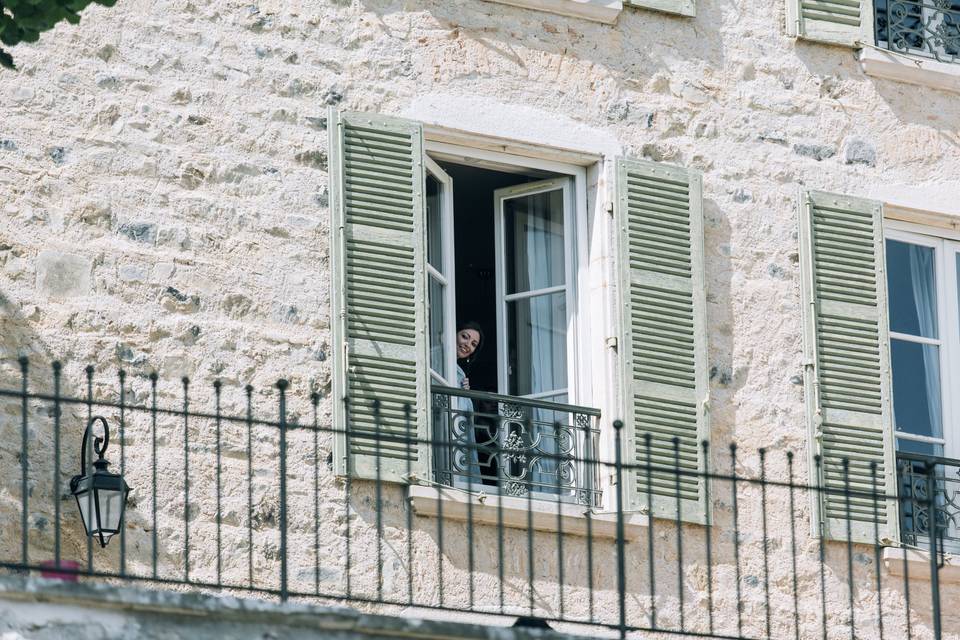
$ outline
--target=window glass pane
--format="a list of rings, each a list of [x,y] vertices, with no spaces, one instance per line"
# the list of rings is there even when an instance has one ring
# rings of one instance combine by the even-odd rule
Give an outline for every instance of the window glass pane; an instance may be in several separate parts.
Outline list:
[[[426,179],[427,238],[427,258],[430,265],[431,265],[443,274],[442,260],[442,184],[432,175],[428,173]]]
[[[887,281],[889,301],[890,329],[895,332],[932,338],[938,338],[936,291],[934,269],[934,248],[893,240],[886,240]]]
[[[941,420],[941,387],[939,367],[939,347],[893,339],[891,343],[891,353],[893,380],[893,398],[895,425],[897,430],[914,434],[933,437],[942,437]]]
[[[566,296],[565,292],[561,292],[507,302],[508,360],[508,393],[512,395],[526,395],[562,389],[567,387],[566,325],[567,321]]]
[[[448,373],[445,369],[445,360],[446,346],[444,342],[444,286],[431,276],[428,280],[430,358],[431,369],[437,374],[449,382]]]
[[[547,192],[504,200],[504,224],[506,263],[506,286],[508,294],[534,290],[564,284],[564,247],[563,190]]]

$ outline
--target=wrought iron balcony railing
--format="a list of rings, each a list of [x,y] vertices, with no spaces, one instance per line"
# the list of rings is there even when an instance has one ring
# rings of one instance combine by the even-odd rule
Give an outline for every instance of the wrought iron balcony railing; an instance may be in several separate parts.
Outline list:
[[[933,58],[941,62],[960,63],[960,0],[874,0],[876,40],[878,45],[896,52]]]
[[[540,497],[576,503],[589,507],[600,507],[599,466],[593,462],[597,458],[600,410],[552,402],[433,385],[434,440],[445,444],[435,448],[435,479],[440,484],[470,490],[519,497]]]
[[[931,549],[931,532],[935,537],[936,549],[941,552],[960,553],[960,460],[911,454],[900,452],[897,458],[902,543],[927,549]]]
[[[218,380],[164,378],[144,366],[130,372],[103,372],[79,364],[13,362],[0,356],[0,587],[9,572],[64,576],[90,583],[136,584],[234,597],[240,594],[325,605],[350,605],[378,615],[448,619],[470,614],[470,624],[497,624],[486,636],[511,637],[503,625],[549,624],[595,637],[690,637],[740,640],[829,637],[872,638],[954,638],[957,616],[941,615],[941,602],[956,602],[956,593],[938,579],[944,563],[911,564],[905,551],[897,579],[886,572],[881,531],[857,542],[808,537],[809,507],[838,490],[807,484],[791,450],[738,448],[729,442],[702,471],[691,472],[668,459],[652,463],[627,446],[622,422],[605,420],[601,427],[609,445],[597,450],[598,411],[513,397],[434,387],[435,415],[444,438],[407,439],[373,411],[373,428],[364,433],[389,466],[397,450],[452,452],[436,475],[447,484],[483,485],[468,501],[456,491],[438,491],[436,514],[419,513],[402,476],[338,477],[331,456],[335,439],[355,433],[352,425],[325,420],[333,401],[355,407],[374,399],[359,394],[351,401],[301,391],[280,379],[271,389]],[[119,531],[103,549],[84,528],[84,500],[70,501],[68,479],[84,458],[106,450],[104,422],[110,427],[109,468],[131,487]],[[643,519],[627,501],[631,476],[693,476],[710,485],[711,519],[704,525],[657,517]],[[910,532],[922,541],[924,495],[937,495],[935,522],[953,524],[956,461],[939,460],[933,479],[904,466],[905,499],[915,499]],[[897,497],[848,486],[841,494],[848,522],[866,504],[881,505]],[[613,479],[602,510],[587,508],[599,504],[598,477]],[[523,493],[524,500],[486,500],[479,492]],[[93,446],[84,451],[81,442],[90,424]],[[463,518],[440,509],[464,504]]]

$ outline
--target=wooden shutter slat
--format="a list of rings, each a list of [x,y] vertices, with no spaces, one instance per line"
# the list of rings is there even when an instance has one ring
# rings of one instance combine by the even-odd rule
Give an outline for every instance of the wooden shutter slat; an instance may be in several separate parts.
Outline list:
[[[335,341],[333,386],[337,473],[354,477],[395,482],[409,482],[408,471],[420,477],[428,477],[430,452],[424,441],[429,439],[425,332],[418,328],[426,326],[422,132],[418,123],[366,114],[331,113],[331,178],[332,242],[331,253]],[[345,412],[342,398],[349,397],[349,409]],[[409,420],[404,410],[409,405]]]
[[[861,44],[873,44],[873,0],[787,0],[787,34],[809,40],[852,47]]]
[[[882,209],[877,202],[820,192],[807,192],[803,197],[801,220],[805,346],[808,362],[805,378],[811,437],[823,463],[819,480],[827,490],[818,499],[821,526],[826,537],[846,540],[848,527],[853,541],[869,543],[874,542],[874,505],[871,497],[858,494],[849,496],[849,524],[844,489],[896,495],[896,476],[890,406],[889,339],[886,316],[886,293],[883,284],[883,256]],[[882,499],[876,505],[881,536],[893,537],[896,520],[896,502]],[[869,463],[877,463],[877,482],[873,482]],[[843,460],[849,461],[849,474],[845,483]],[[852,264],[852,269],[838,268],[838,264]]]
[[[643,468],[629,475],[624,490],[633,509],[649,509],[654,516],[675,518],[678,496],[682,519],[703,523],[708,518],[704,480],[696,475],[704,469],[701,442],[709,435],[704,407],[707,385],[705,347],[701,191],[699,174],[675,167],[645,161],[618,160],[616,173],[620,279],[623,333],[620,351],[627,444],[625,450],[631,461],[644,465],[649,460],[644,434],[650,434],[650,479]],[[673,438],[679,439],[678,449],[674,448]],[[648,506],[647,492],[653,497]]]
[[[648,9],[690,17],[696,16],[696,9],[695,0],[623,0],[623,4]]]

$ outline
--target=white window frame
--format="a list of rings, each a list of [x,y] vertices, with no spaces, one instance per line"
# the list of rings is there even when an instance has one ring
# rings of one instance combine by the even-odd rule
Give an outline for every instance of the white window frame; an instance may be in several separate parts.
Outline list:
[[[509,378],[508,346],[505,338],[508,332],[506,308],[508,302],[550,293],[564,292],[566,305],[566,339],[567,383],[565,389],[556,389],[524,396],[533,399],[551,397],[561,392],[566,394],[567,400],[563,402],[571,405],[570,398],[577,397],[576,362],[573,358],[576,347],[575,337],[571,332],[576,329],[575,319],[576,295],[576,254],[575,212],[572,180],[568,177],[561,177],[500,189],[495,192],[496,287],[497,323],[498,340],[498,387],[501,394],[508,394]],[[512,294],[506,294],[506,254],[504,220],[504,200],[554,191],[563,190],[564,234],[564,284],[542,289]]]
[[[567,284],[570,288],[568,299],[568,364],[570,368],[568,404],[599,408],[605,412],[603,390],[591,383],[596,354],[591,348],[602,342],[600,329],[596,325],[596,317],[582,292],[589,291],[592,278],[588,228],[589,224],[587,165],[578,164],[524,155],[517,155],[481,147],[486,142],[479,139],[476,147],[432,140],[428,137],[425,143],[425,155],[433,162],[444,161],[507,172],[524,173],[532,170],[558,174],[572,178],[572,220],[564,223],[570,225],[568,260],[574,273]],[[613,326],[610,317],[601,319],[607,326]],[[452,255],[453,239],[450,235],[450,250],[444,252]],[[497,265],[498,279],[503,270]],[[502,355],[498,353],[498,372]],[[504,343],[498,334],[498,344]]]
[[[449,175],[433,160],[425,154],[424,158],[426,173],[439,181],[442,187],[441,218],[441,244],[443,273],[439,273],[428,260],[424,260],[429,278],[436,278],[444,284],[444,307],[447,311],[444,318],[444,342],[447,352],[445,360],[445,377],[434,372],[432,368],[432,361],[427,362],[430,371],[431,383],[438,382],[447,386],[456,386],[456,315],[448,310],[455,310],[456,295],[455,290],[456,280],[454,276],[455,260],[453,236],[453,182]],[[427,322],[429,328],[430,320],[428,315]]]
[[[918,343],[938,344],[940,348],[941,399],[941,409],[943,456],[951,458],[960,458],[960,395],[952,392],[960,382],[960,298],[958,287],[956,260],[960,250],[960,234],[944,229],[889,219],[884,222],[886,239],[932,247],[935,252],[935,273],[938,308],[939,339],[935,340],[897,333],[891,330],[889,338]],[[900,439],[941,444],[940,439],[926,437],[895,431],[895,438]]]

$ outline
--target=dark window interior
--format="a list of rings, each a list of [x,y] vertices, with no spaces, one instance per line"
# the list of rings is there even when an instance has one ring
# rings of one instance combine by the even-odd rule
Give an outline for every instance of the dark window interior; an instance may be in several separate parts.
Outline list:
[[[454,221],[456,308],[456,324],[471,320],[477,322],[484,330],[484,343],[481,353],[472,366],[464,368],[473,390],[497,392],[497,352],[494,208],[494,190],[544,178],[516,173],[510,173],[451,163],[441,163],[442,168],[452,177],[454,197]]]

